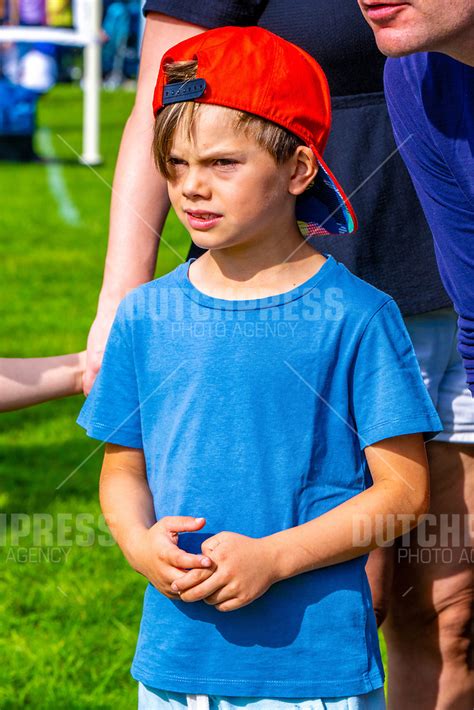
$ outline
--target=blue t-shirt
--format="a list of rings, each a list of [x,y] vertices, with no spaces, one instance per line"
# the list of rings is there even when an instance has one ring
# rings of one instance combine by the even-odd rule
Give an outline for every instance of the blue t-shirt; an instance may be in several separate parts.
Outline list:
[[[208,520],[203,532],[180,534],[179,545],[196,553],[205,538],[226,530],[258,538],[302,524],[355,496],[372,483],[363,448],[385,438],[417,432],[440,431],[441,425],[425,387],[398,308],[392,299],[354,276],[330,256],[321,269],[303,284],[284,294],[255,300],[236,301],[213,298],[197,290],[188,278],[189,261],[169,274],[134,290],[121,303],[110,335],[100,373],[78,419],[90,436],[123,446],[143,447],[156,518],[172,515],[203,516]],[[383,672],[369,586],[364,569],[367,557],[363,557],[300,575],[273,585],[262,597],[235,612],[223,613],[202,602],[186,603],[169,599],[148,584],[132,673],[135,679],[162,690],[215,695],[291,698],[358,695],[383,685]]]
[[[474,394],[474,68],[439,53],[420,53],[397,59],[388,59],[385,66],[385,93],[395,137],[412,179],[432,232],[440,275],[459,317],[458,349],[463,359],[469,388]]]

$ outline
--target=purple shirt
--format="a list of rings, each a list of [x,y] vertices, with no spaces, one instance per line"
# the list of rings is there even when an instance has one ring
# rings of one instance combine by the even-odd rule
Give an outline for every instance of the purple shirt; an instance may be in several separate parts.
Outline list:
[[[385,68],[385,92],[396,141],[409,171],[433,235],[436,255],[441,278],[459,317],[458,349],[463,359],[469,387],[474,394],[474,68],[439,53],[420,53],[397,59],[388,59]]]

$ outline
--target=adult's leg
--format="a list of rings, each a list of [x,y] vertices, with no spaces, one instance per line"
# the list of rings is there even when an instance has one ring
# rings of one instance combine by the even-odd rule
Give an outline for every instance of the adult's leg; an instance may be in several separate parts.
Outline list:
[[[403,539],[396,547],[396,567],[388,616],[382,628],[387,643],[388,659],[388,710],[472,710],[474,705],[473,638],[473,576],[472,521],[474,517],[474,446],[435,441],[427,445],[431,475],[431,500],[430,517],[409,535],[409,542],[405,546]],[[469,530],[469,514],[472,518]]]

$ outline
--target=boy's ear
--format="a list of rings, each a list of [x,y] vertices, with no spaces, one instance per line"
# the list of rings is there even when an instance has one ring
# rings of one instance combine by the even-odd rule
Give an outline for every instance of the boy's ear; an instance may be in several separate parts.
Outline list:
[[[301,194],[307,189],[312,186],[311,184],[314,180],[317,174],[319,167],[317,160],[312,150],[306,146],[298,146],[298,147],[291,159],[291,169],[289,187],[289,192],[296,196]]]

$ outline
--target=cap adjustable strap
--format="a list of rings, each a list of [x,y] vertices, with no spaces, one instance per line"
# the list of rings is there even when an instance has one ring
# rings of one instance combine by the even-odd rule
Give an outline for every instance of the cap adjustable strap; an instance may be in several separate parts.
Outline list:
[[[206,88],[206,81],[203,79],[194,79],[182,82],[167,84],[164,87],[162,104],[165,105],[193,99],[197,98],[203,95]]]

